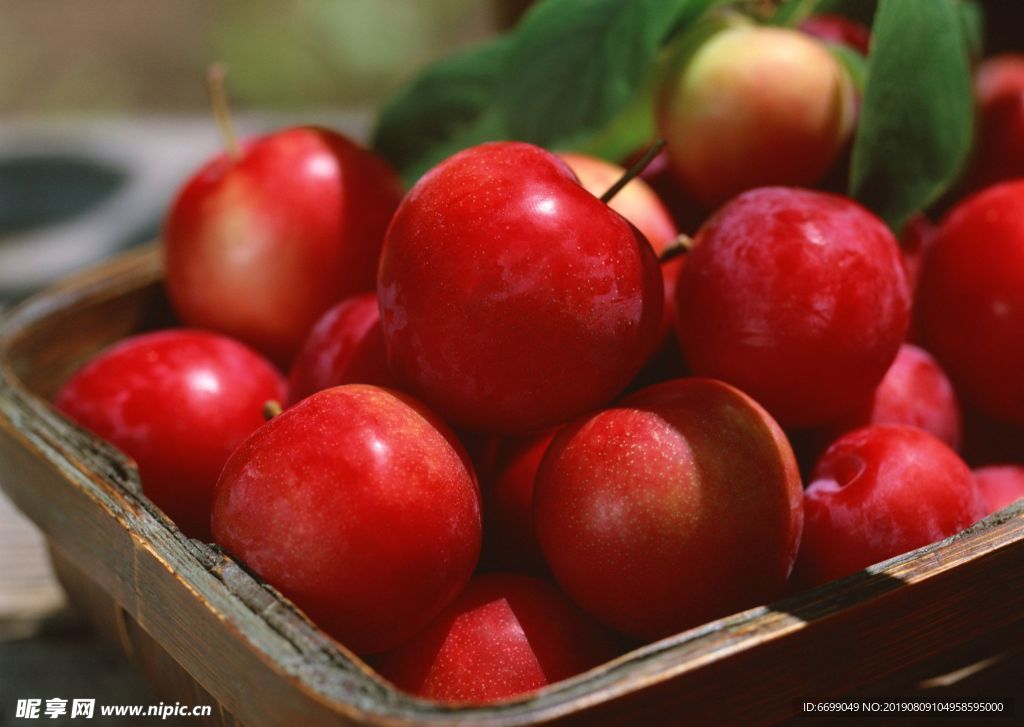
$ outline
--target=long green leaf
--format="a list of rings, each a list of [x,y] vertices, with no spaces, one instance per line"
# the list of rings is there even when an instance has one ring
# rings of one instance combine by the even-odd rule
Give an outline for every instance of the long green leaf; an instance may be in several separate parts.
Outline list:
[[[697,18],[717,0],[543,0],[525,17],[514,33],[514,43],[506,63],[499,105],[509,131],[517,138],[544,145],[558,145],[603,129],[629,104],[652,70],[653,63],[663,43],[677,28]]]
[[[964,166],[971,146],[973,117],[971,80],[967,46],[958,9],[952,0],[881,0],[873,23],[871,51],[868,62],[868,78],[853,153],[849,193],[879,214],[894,229],[898,231],[909,216],[929,205],[951,186]]]
[[[495,90],[511,45],[508,37],[499,39],[446,58],[428,68],[406,88],[390,100],[381,112],[375,132],[373,146],[400,171],[407,182],[415,181],[423,172],[450,154],[473,144],[506,136],[500,117],[493,111]]]

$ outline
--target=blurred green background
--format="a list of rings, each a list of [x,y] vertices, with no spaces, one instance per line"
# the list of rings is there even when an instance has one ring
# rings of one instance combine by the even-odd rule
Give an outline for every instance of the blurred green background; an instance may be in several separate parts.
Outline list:
[[[207,108],[204,71],[210,62],[221,59],[229,66],[231,101],[239,106],[277,109],[348,106],[376,106],[427,62],[486,35],[505,22],[513,4],[471,0],[0,0],[0,114],[26,114],[196,111]]]

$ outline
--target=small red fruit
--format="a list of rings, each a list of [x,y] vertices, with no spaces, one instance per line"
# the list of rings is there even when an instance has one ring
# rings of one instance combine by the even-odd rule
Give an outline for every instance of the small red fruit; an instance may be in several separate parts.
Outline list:
[[[381,259],[378,288],[387,357],[394,373],[458,428],[522,435],[543,430],[604,404],[623,390],[656,346],[662,307],[662,281],[651,246],[625,219],[584,189],[561,159],[537,147],[516,141],[480,145],[456,154],[426,174],[402,202],[390,226]]]
[[[373,289],[383,234],[401,195],[397,178],[382,160],[333,131],[300,126],[253,140],[242,146],[239,159],[223,153],[203,166],[183,187],[169,212],[164,229],[167,291],[176,312],[186,324],[228,333],[286,366],[317,319],[339,299]]]
[[[909,323],[909,290],[896,240],[880,220],[855,202],[841,196],[790,188],[765,188],[744,193],[721,209],[698,232],[677,283],[676,304],[677,331],[682,350],[694,374],[722,379],[750,394],[786,428],[829,425],[852,415],[869,399],[895,358]]]
[[[975,76],[979,123],[977,145],[968,178],[968,186],[977,189],[1024,175],[1024,54],[1004,54],[987,59],[979,65]]]
[[[352,385],[328,389],[308,397],[268,422],[243,444],[228,461],[218,483],[212,521],[215,540],[308,613],[323,629],[359,654],[384,652],[411,637],[460,593],[477,563],[481,534],[479,492],[461,446],[435,416],[409,397],[373,386]]]
[[[231,452],[264,423],[262,411],[267,400],[283,400],[285,382],[272,365],[252,350],[226,337],[203,331],[169,330],[129,337],[100,353],[65,384],[54,400],[57,408],[82,426],[119,448],[137,463],[144,493],[189,536],[210,540],[210,513],[216,481]]]
[[[430,699],[448,703],[490,702],[530,691],[581,673],[614,657],[620,652],[608,634],[549,584],[530,577],[506,574],[477,576],[457,600],[412,640],[373,661],[379,673],[403,690]]]
[[[804,498],[805,528],[793,580],[805,586],[820,584],[852,573],[873,564],[953,535],[977,521],[982,516],[984,507],[967,465],[946,445],[927,432],[908,426],[875,425],[850,432],[831,445],[816,465]]]
[[[1024,466],[1018,465],[999,465],[980,468],[973,471],[974,478],[985,505],[985,515],[989,515],[1002,509],[1019,500],[1024,498]]]
[[[366,293],[342,301],[327,311],[314,326],[295,359],[289,375],[289,403],[293,404],[318,391],[342,384],[361,383],[394,388],[396,383],[387,365],[380,323],[379,307],[375,293]]]
[[[945,217],[923,260],[917,305],[923,342],[943,365],[966,404],[995,419],[1012,424],[1024,424],[1024,306],[1024,179],[995,185],[965,199]]]
[[[747,395],[724,383],[707,379],[679,379],[638,391],[616,406],[565,428],[550,446],[537,477],[534,499],[536,533],[553,574],[572,599],[605,624],[639,638],[652,640],[771,599],[782,591],[796,556],[802,520],[802,487],[792,451],[777,423]]]

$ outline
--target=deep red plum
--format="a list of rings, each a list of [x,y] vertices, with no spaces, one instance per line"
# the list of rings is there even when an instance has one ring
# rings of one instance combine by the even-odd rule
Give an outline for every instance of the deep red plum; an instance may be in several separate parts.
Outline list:
[[[805,586],[820,584],[855,572],[873,564],[953,535],[977,521],[983,514],[984,506],[968,466],[946,445],[932,435],[912,426],[874,425],[849,432],[830,446],[817,464],[804,497],[805,527],[793,581]]]
[[[871,396],[895,358],[909,324],[909,289],[896,240],[879,218],[845,197],[806,190],[775,187],[748,191],[727,204],[699,230],[676,285],[676,322],[681,348],[694,374],[725,380],[753,396],[785,427],[807,427],[831,424],[855,414]]]
[[[468,149],[446,160],[425,175],[403,201],[388,230],[377,283],[388,362],[398,377],[457,427],[508,434],[538,432],[607,403],[626,386],[656,346],[664,292],[656,258],[648,242],[622,217],[584,189],[561,159],[537,147],[516,142],[497,142]]]
[[[558,582],[578,604],[606,624],[634,637],[652,640],[768,600],[781,593],[796,556],[802,521],[802,487],[792,451],[781,429],[757,403],[734,387],[710,379],[679,379],[640,390],[614,407],[565,427],[549,448],[537,477],[534,496],[536,534],[549,565]]]
[[[167,292],[176,311],[185,324],[217,330],[244,341],[286,366],[315,322],[331,306],[346,296],[373,290],[383,234],[402,193],[396,176],[380,158],[333,131],[301,126],[258,138],[243,145],[238,160],[222,153],[203,166],[182,189],[169,212],[164,229]]]
[[[489,702],[531,691],[590,669],[616,656],[620,651],[606,631],[546,582],[520,575],[493,574],[476,577],[458,599],[412,640],[373,661],[378,672],[404,690],[426,698],[452,703]]]
[[[1024,425],[1024,308],[1024,179],[993,186],[963,200],[945,217],[923,260],[916,310],[924,343],[948,372],[964,403],[995,419],[1012,424]]]
[[[100,353],[65,384],[54,400],[57,408],[84,427],[119,448],[137,462],[143,490],[188,536],[210,540],[210,515],[215,483],[231,452],[263,423],[262,409],[267,400],[282,400],[285,392],[284,381],[275,368],[259,354],[231,339],[209,332],[177,329],[139,335],[120,342]]]
[[[295,359],[289,375],[289,403],[295,403],[313,393],[336,385],[360,383],[391,387],[397,385],[387,365],[376,295],[372,292],[345,299],[327,311],[314,326]]]
[[[464,451],[443,423],[417,401],[396,392],[363,384],[324,389],[276,416],[251,437],[231,456],[218,482],[212,520],[215,541],[292,600],[331,635],[359,654],[380,653],[407,640],[456,597],[469,579],[479,557],[481,530],[479,493]]]

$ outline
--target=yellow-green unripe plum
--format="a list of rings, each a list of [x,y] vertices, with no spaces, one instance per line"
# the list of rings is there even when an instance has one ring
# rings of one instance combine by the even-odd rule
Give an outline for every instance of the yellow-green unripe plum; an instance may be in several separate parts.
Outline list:
[[[712,209],[744,190],[767,185],[813,186],[823,179],[849,139],[855,121],[855,93],[847,72],[822,42],[799,31],[773,27],[739,26],[726,28],[681,52],[672,68],[663,75],[658,91],[656,115],[661,136],[666,140],[671,169],[676,178],[695,199]]]

